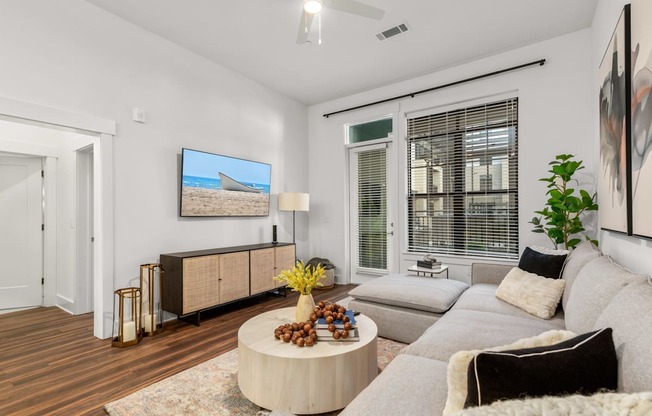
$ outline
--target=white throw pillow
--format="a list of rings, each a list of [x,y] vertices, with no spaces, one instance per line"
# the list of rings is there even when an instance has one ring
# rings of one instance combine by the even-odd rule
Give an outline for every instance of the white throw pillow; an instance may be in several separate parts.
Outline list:
[[[496,291],[496,297],[517,307],[533,315],[543,319],[550,319],[555,315],[556,309],[562,296],[566,282],[562,279],[555,279],[547,278],[531,273],[529,273],[515,266],[503,280]]]
[[[449,360],[447,372],[448,393],[445,408],[442,415],[445,415],[463,409],[467,395],[467,373],[470,361],[480,352],[485,351],[500,351],[547,346],[556,344],[572,338],[576,336],[574,332],[563,330],[550,330],[534,337],[519,340],[511,344],[490,348],[483,350],[460,351],[452,355]]]

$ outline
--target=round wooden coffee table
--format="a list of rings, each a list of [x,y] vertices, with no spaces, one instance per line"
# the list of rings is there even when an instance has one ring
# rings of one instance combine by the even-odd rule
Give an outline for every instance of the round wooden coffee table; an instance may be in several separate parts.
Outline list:
[[[241,326],[238,332],[239,363],[238,370],[238,381],[240,389],[246,398],[261,407],[270,410],[280,410],[298,414],[315,414],[344,408],[378,375],[377,352],[377,327],[371,319],[360,314],[356,318],[360,341],[327,341],[321,338],[315,346],[301,348],[291,343],[285,343],[274,338],[273,332],[279,325],[294,321],[294,307],[267,312],[250,319]]]

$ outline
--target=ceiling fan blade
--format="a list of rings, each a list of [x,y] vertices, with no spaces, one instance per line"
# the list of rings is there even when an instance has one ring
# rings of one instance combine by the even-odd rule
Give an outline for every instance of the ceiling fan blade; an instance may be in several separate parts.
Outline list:
[[[332,0],[329,5],[329,7],[345,12],[355,14],[360,16],[369,18],[377,20],[381,20],[386,12],[382,9],[367,5],[354,0]]]
[[[314,15],[307,13],[303,11],[301,16],[298,35],[297,38],[297,44],[303,44],[307,42]]]

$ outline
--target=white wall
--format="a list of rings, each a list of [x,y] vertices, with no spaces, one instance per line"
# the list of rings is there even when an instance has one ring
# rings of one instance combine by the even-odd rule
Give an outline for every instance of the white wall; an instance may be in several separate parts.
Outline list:
[[[399,197],[395,201],[398,218],[398,234],[394,237],[400,251],[400,259],[394,271],[403,270],[421,256],[406,255],[405,212],[404,114],[429,108],[446,107],[452,104],[510,92],[519,97],[519,162],[520,248],[533,244],[552,245],[545,237],[531,232],[532,227],[528,222],[545,203],[545,185],[537,179],[547,175],[548,164],[558,153],[571,153],[584,160],[587,167],[583,175],[583,181],[589,189],[593,189],[596,160],[594,149],[595,138],[593,128],[594,117],[592,73],[591,31],[587,29],[428,75],[310,107],[309,114],[311,168],[310,185],[312,207],[310,217],[311,254],[329,258],[336,265],[339,281],[348,281],[349,272],[347,155],[344,144],[344,124],[394,113],[399,128],[394,133],[394,147],[399,150],[396,162]],[[542,67],[537,66],[419,96],[326,118],[321,116],[325,113],[390,97],[537,60],[544,57],[548,62]],[[468,282],[470,276],[469,259],[439,257],[451,265],[451,276]]]
[[[596,160],[599,160],[599,109],[598,105],[599,87],[598,68],[623,8],[630,1],[620,0],[600,0],[596,9],[592,25],[592,73],[593,77],[591,99],[593,121],[592,125],[595,139],[594,152]],[[603,251],[611,256],[617,261],[633,271],[652,275],[652,241],[624,235],[607,231],[601,231],[601,247]]]
[[[279,223],[279,240],[291,241],[292,215],[277,213],[274,196],[269,217],[241,218],[182,219],[178,217],[179,156],[182,146],[272,163],[272,193],[308,190],[307,169],[307,107],[223,67],[185,50],[81,0],[54,2],[34,0],[4,1],[0,15],[0,46],[3,56],[0,72],[0,95],[117,121],[117,134],[114,141],[115,259],[115,276],[103,277],[114,280],[114,288],[123,287],[138,276],[140,264],[157,260],[160,253],[271,241],[272,224]],[[299,256],[307,256],[307,217],[297,214],[297,239]],[[130,121],[133,106],[147,111],[148,124],[137,124]]]

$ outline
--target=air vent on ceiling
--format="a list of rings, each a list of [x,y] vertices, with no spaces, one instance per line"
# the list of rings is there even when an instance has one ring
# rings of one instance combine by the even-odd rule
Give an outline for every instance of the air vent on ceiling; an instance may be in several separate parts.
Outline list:
[[[398,25],[385,30],[381,32],[376,35],[379,40],[382,41],[405,32],[408,31],[408,27],[406,23],[402,23]]]

